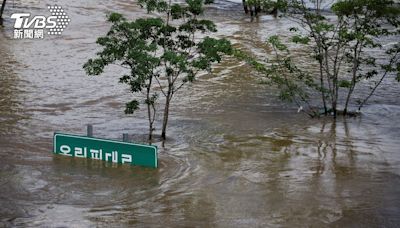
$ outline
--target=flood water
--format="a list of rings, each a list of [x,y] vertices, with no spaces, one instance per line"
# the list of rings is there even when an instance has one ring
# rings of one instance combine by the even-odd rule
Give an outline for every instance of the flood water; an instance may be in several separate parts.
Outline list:
[[[121,139],[123,133],[129,133],[134,140],[142,140],[148,132],[144,109],[133,116],[123,115],[124,104],[131,96],[126,87],[118,83],[119,67],[112,67],[100,77],[87,77],[82,69],[83,63],[97,52],[96,37],[105,34],[110,26],[104,22],[107,12],[118,11],[132,19],[147,15],[133,1],[79,0],[60,0],[56,3],[64,8],[71,19],[71,24],[61,36],[48,36],[43,40],[12,40],[13,22],[8,16],[15,12],[29,12],[33,14],[46,14],[46,6],[55,2],[42,0],[16,1],[8,3],[5,12],[5,27],[0,29],[0,226],[88,227],[92,226],[195,227],[336,227],[348,226],[361,227],[395,227],[400,225],[400,106],[398,93],[400,86],[389,78],[365,108],[361,117],[333,120],[329,118],[311,119],[297,111],[295,107],[278,100],[275,90],[259,83],[257,76],[244,64],[230,57],[215,67],[213,74],[202,75],[197,81],[178,94],[173,103],[169,126],[169,137],[164,149],[159,143],[159,168],[155,170],[52,155],[52,136],[55,131],[84,135],[86,124],[93,124],[95,137]],[[228,38],[239,47],[249,49],[254,53],[269,53],[263,42],[269,35],[284,34],[289,25],[287,20],[263,16],[253,22],[243,13],[240,4],[219,1],[206,9],[206,16],[214,20],[219,28],[218,36]]]

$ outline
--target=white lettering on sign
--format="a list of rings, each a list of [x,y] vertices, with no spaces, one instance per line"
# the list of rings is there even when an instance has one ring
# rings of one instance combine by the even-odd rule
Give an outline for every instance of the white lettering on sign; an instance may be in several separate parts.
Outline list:
[[[125,162],[131,163],[132,161],[132,155],[126,154],[122,154],[122,163],[127,163]]]
[[[68,154],[71,152],[71,148],[70,147],[66,145],[62,145],[61,147],[60,145],[60,152],[65,155],[70,156],[72,156],[72,154]]]
[[[90,149],[91,157],[92,158],[98,160],[102,160],[102,149],[98,150],[94,149]]]
[[[118,153],[117,151],[113,151],[110,153],[105,153],[105,160],[107,161],[111,161],[117,163],[118,161]]]
[[[83,158],[87,158],[88,156],[88,149],[92,159],[101,160],[102,160],[104,155],[104,161],[111,161],[117,164],[119,159],[118,154],[119,156],[118,151],[105,152],[103,156],[103,150],[101,149],[89,149],[86,147],[75,147],[71,147],[67,145],[61,145],[60,148],[60,153],[67,156],[71,156]],[[128,154],[121,153],[121,163],[132,163],[132,155]]]
[[[75,156],[77,157],[86,158],[87,156],[87,149],[86,147],[82,148],[78,147],[75,147]]]

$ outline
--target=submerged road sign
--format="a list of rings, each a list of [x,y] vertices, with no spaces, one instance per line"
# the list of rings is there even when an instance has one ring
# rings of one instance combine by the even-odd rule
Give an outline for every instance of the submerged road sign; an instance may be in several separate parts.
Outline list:
[[[157,168],[158,163],[157,160],[157,147],[155,146],[130,143],[112,140],[65,134],[59,133],[55,133],[53,139],[53,153],[74,157],[88,158],[117,163],[123,163]]]

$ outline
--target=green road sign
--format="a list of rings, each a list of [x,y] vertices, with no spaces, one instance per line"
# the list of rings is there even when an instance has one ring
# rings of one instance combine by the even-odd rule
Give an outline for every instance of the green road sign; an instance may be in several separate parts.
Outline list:
[[[112,140],[88,137],[59,133],[55,133],[53,139],[53,153],[74,157],[88,158],[117,163],[122,163],[157,168],[157,147],[155,146],[130,143]]]

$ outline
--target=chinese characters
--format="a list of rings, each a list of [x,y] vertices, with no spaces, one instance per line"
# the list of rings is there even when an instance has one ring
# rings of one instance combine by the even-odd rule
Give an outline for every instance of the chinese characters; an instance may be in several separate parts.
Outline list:
[[[15,29],[13,38],[16,39],[43,39],[44,37],[44,30],[42,29]]]

